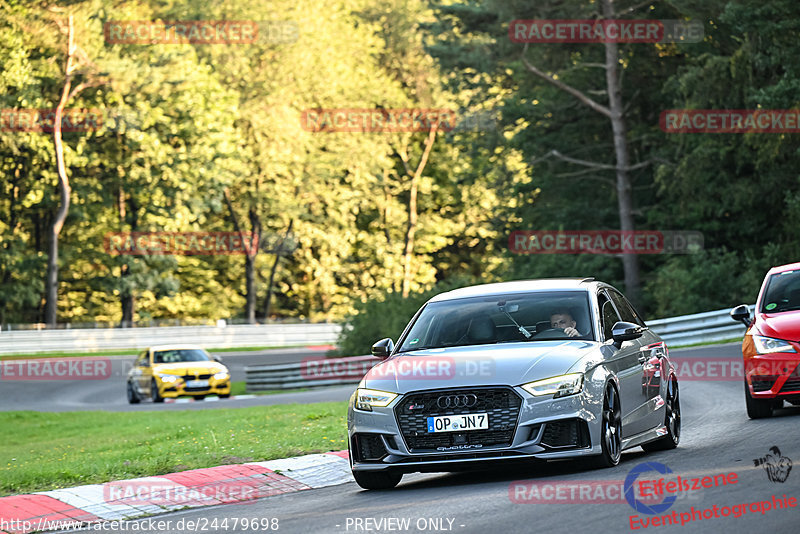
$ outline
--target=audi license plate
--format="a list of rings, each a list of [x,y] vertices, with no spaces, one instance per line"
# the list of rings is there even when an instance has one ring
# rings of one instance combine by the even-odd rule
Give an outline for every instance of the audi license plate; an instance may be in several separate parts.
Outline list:
[[[207,380],[190,380],[186,382],[185,386],[188,387],[200,388],[201,387],[208,387],[209,385],[209,381]]]
[[[446,416],[433,416],[427,418],[428,433],[476,430],[485,430],[489,428],[488,423],[488,413],[477,413],[475,414],[469,414]]]

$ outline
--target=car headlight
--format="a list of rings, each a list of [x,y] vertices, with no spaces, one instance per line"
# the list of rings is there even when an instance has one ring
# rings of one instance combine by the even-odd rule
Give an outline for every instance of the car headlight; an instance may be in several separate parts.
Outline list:
[[[174,375],[158,375],[162,382],[167,383],[171,383],[175,382],[179,380],[179,377]]]
[[[525,391],[535,396],[552,395],[554,399],[570,395],[576,394],[582,391],[583,381],[583,373],[573,373],[554,377],[525,384],[521,386]]]
[[[399,394],[388,392],[363,388],[358,388],[356,394],[355,407],[360,410],[371,411],[373,407],[387,407]]]
[[[753,335],[752,338],[758,354],[766,354],[783,352],[784,353],[795,353],[796,351],[790,343],[784,340],[778,339],[755,335]]]
[[[229,377],[229,375],[227,371],[224,371],[214,374],[214,379],[219,380],[223,380]]]

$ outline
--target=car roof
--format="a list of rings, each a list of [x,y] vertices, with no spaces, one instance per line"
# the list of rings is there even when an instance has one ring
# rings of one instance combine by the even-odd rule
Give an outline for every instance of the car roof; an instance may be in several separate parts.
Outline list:
[[[551,290],[588,290],[601,283],[592,278],[554,278],[547,279],[523,280],[477,285],[456,289],[435,296],[428,302],[436,302],[478,296],[495,295],[536,291]]]
[[[782,272],[796,270],[800,270],[800,262],[795,263],[787,264],[784,265],[772,267],[767,274],[769,275]]]
[[[146,350],[155,351],[178,350],[193,350],[191,349],[200,350],[205,350],[202,346],[197,345],[185,344],[166,344],[164,345],[159,345],[150,347]]]

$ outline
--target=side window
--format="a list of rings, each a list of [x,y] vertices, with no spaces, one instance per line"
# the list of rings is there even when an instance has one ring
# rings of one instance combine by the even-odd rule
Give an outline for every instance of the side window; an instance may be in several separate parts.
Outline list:
[[[607,340],[612,338],[612,333],[613,325],[620,320],[620,319],[612,303],[605,295],[601,295],[598,300],[601,307],[601,314],[603,334],[605,339]]]
[[[628,301],[619,293],[615,291],[609,291],[610,294],[613,301],[616,306],[623,321],[629,322],[643,326],[644,326],[644,323]]]

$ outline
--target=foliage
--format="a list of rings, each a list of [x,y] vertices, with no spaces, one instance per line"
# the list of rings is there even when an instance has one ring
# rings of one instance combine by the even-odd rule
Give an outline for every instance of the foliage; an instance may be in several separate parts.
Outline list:
[[[432,289],[460,283],[557,276],[595,276],[624,289],[620,258],[600,255],[514,255],[508,249],[508,235],[516,229],[615,229],[619,224],[613,169],[586,169],[546,155],[553,152],[610,166],[615,161],[608,121],[529,72],[521,61],[522,46],[508,40],[508,23],[515,19],[595,17],[600,3],[588,0],[527,2],[520,0],[345,0],[322,7],[313,0],[275,0],[267,16],[257,0],[205,4],[132,0],[109,9],[99,0],[75,0],[56,10],[40,3],[0,1],[0,109],[52,109],[60,91],[66,43],[58,24],[73,14],[78,42],[88,61],[76,80],[101,79],[103,84],[82,91],[70,107],[100,109],[107,121],[93,132],[64,132],[65,159],[73,190],[71,209],[60,239],[59,322],[120,322],[124,305],[132,306],[134,320],[243,318],[248,297],[261,316],[276,255],[262,250],[247,270],[243,256],[113,256],[104,251],[103,238],[110,231],[231,231],[235,228],[223,195],[226,189],[245,232],[258,225],[269,235],[281,235],[291,224],[297,248],[277,263],[270,316],[348,322],[354,329],[343,341],[343,352],[365,353],[377,337],[395,336]],[[769,266],[798,259],[796,223],[800,210],[800,181],[795,162],[800,150],[798,134],[666,134],[657,126],[661,110],[680,108],[799,108],[800,62],[796,37],[800,6],[791,0],[760,3],[735,0],[653,2],[615,1],[626,18],[687,19],[702,22],[706,36],[701,43],[620,44],[622,86],[632,163],[644,163],[631,172],[637,229],[701,231],[705,236],[705,253],[685,256],[642,256],[643,308],[648,317],[703,311],[754,300],[760,278]],[[41,322],[43,315],[47,232],[59,202],[52,144],[49,133],[15,131],[0,127],[0,324]],[[463,118],[483,114],[481,126],[439,133],[419,182],[418,219],[411,263],[413,297],[400,299],[411,184],[408,167],[416,168],[428,133],[317,133],[302,129],[300,115],[309,108],[448,108]],[[261,40],[251,45],[156,44],[150,45],[106,44],[102,26],[110,20],[188,20],[253,20],[296,25],[297,40]],[[529,46],[527,60],[605,104],[602,44],[550,44]]]

